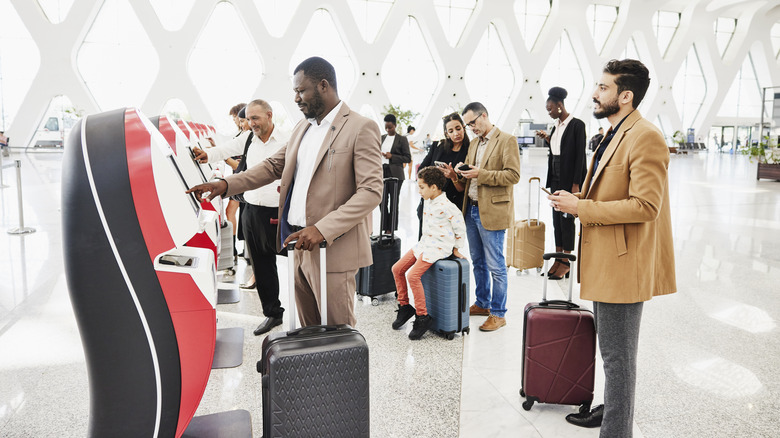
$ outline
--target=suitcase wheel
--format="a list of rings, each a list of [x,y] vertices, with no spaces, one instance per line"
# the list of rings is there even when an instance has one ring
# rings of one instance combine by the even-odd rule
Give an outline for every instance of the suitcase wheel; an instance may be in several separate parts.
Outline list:
[[[519,393],[521,397],[525,397],[526,395],[523,389],[524,388],[521,388]]]
[[[466,327],[468,328],[463,329],[463,333],[469,334],[470,332],[470,327]]]
[[[446,339],[449,340],[453,340],[455,336],[455,334],[453,333],[447,333],[446,335]]]
[[[371,301],[372,306],[379,306],[379,304],[380,304],[378,299],[374,297]]]
[[[529,411],[532,407],[534,403],[535,402],[531,399],[527,399],[526,401],[522,403],[522,406],[524,410]]]

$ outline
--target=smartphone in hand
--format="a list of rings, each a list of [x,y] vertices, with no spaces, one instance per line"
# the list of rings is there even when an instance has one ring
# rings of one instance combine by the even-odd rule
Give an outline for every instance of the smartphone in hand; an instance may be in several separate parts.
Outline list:
[[[549,190],[545,188],[540,186],[540,189],[549,195],[553,195],[552,194]]]
[[[467,164],[463,164],[457,169],[460,171],[467,171],[472,169],[472,167],[471,166]]]
[[[438,167],[446,167],[447,165],[447,163],[439,161],[434,161],[434,164]]]

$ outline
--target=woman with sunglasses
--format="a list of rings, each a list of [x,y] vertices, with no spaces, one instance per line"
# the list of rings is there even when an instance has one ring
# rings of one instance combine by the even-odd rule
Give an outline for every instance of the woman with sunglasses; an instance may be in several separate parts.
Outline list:
[[[420,164],[419,169],[431,166],[438,166],[442,171],[447,179],[444,189],[447,199],[460,208],[463,204],[464,191],[464,185],[458,182],[458,177],[453,168],[457,163],[464,162],[468,153],[469,141],[462,118],[456,111],[442,118],[444,133],[444,139],[436,146],[431,148],[427,155]],[[418,209],[418,217],[420,221],[420,238],[422,231],[422,222],[423,200],[421,199]]]

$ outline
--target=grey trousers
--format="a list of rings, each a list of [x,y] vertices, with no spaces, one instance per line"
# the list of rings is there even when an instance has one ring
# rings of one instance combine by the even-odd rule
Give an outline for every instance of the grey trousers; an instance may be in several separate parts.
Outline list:
[[[600,432],[600,438],[632,438],[639,333],[643,303],[621,304],[594,302],[594,312],[600,350],[604,364],[605,380],[604,403],[604,414]]]

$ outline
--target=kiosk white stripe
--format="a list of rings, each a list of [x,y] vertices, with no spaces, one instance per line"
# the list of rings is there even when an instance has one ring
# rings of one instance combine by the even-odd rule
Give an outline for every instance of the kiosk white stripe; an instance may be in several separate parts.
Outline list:
[[[156,399],[157,399],[154,437],[158,437],[161,418],[161,379],[158,359],[153,339],[142,307],[141,306],[136,293],[127,273],[123,262],[117,248],[113,237],[107,224],[103,209],[95,186],[87,149],[86,138],[86,126],[88,117],[83,119],[81,136],[82,150],[87,174],[90,186],[100,219],[112,250],[121,272],[135,305],[144,329],[149,344],[154,366],[156,385]]]

